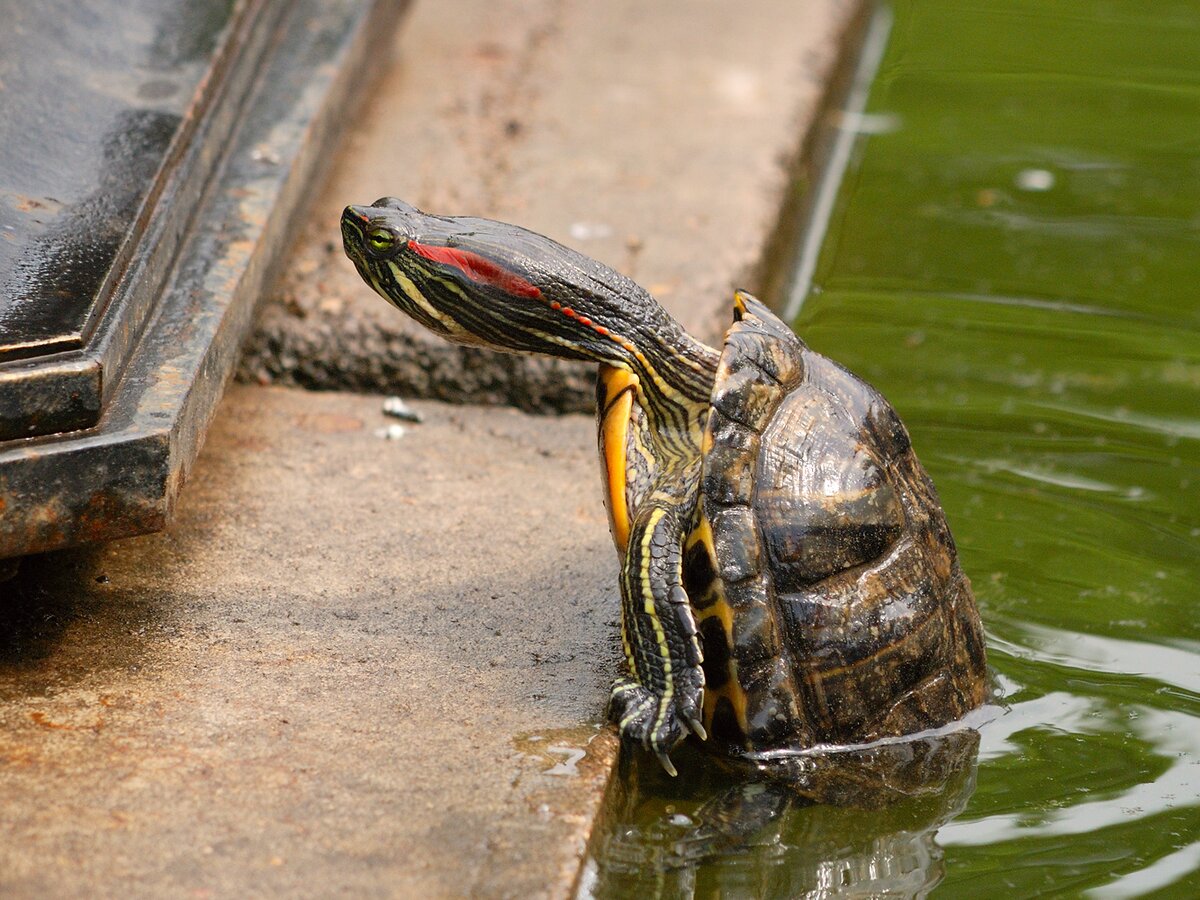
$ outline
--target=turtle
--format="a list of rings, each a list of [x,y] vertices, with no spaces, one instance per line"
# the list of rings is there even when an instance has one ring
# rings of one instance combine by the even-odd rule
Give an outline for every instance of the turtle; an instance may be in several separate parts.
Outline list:
[[[625,670],[612,685],[607,712],[626,743],[653,752],[669,775],[677,773],[669,754],[690,733],[719,754],[764,756],[822,745],[857,745],[953,723],[986,700],[986,660],[980,616],[938,497],[896,412],[875,388],[809,347],[763,303],[744,290],[734,292],[732,321],[719,350],[693,337],[637,283],[603,264],[538,233],[483,217],[430,215],[399,199],[384,197],[367,206],[348,205],[340,218],[344,249],[364,280],[387,301],[450,342],[598,363],[597,415],[603,494],[620,565],[621,635]]]

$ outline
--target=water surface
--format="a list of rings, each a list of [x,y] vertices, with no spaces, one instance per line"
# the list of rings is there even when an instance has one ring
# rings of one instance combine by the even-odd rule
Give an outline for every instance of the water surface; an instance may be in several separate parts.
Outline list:
[[[977,767],[939,794],[879,812],[795,805],[742,842],[689,859],[675,851],[693,830],[704,790],[631,770],[626,794],[585,875],[583,892],[601,896],[801,896],[876,895],[1160,897],[1200,897],[1200,217],[1200,6],[1192,2],[1129,0],[908,0],[884,8],[890,25],[862,116],[846,116],[853,133],[845,169],[795,300],[797,333],[880,388],[902,415],[941,496],[980,603],[1001,705],[982,725]]]

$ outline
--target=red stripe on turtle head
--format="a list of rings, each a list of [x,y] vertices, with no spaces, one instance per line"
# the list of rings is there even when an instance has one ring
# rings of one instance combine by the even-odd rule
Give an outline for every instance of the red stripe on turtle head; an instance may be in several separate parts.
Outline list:
[[[518,274],[505,268],[491,260],[469,251],[409,241],[408,247],[419,255],[434,262],[455,268],[471,281],[480,284],[496,287],[512,295],[529,298],[541,297],[541,290]]]

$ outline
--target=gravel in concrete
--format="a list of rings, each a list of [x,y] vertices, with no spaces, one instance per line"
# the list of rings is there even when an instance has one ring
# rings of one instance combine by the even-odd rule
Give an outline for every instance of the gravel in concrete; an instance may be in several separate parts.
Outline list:
[[[736,7],[714,2],[641,3],[634,0],[460,0],[416,5],[400,36],[396,54],[338,159],[278,292],[267,304],[240,371],[242,380],[390,392],[462,402],[503,402],[538,411],[590,409],[593,376],[580,366],[451,346],[424,331],[370,293],[341,254],[337,225],[342,206],[393,194],[435,213],[486,215],[530,227],[602,260],[645,284],[689,329],[715,340],[726,324],[732,288],[759,284],[758,267],[784,197],[790,170],[836,53],[838,38],[856,4],[847,0],[752,0]]]
[[[17,578],[0,586],[0,896],[67,896],[563,896],[573,880],[614,749],[611,733],[598,727],[617,658],[615,563],[598,486],[593,423],[588,417],[529,417],[511,410],[415,404],[426,420],[395,441],[375,435],[389,424],[379,398],[236,386],[226,398],[173,526],[166,533],[27,560]]]

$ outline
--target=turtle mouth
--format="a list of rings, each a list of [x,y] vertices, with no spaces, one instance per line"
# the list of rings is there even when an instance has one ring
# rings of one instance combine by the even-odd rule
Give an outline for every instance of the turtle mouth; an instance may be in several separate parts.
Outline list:
[[[347,255],[357,262],[364,250],[366,228],[370,221],[370,217],[365,214],[360,207],[347,206],[342,215],[340,225],[344,249]]]

